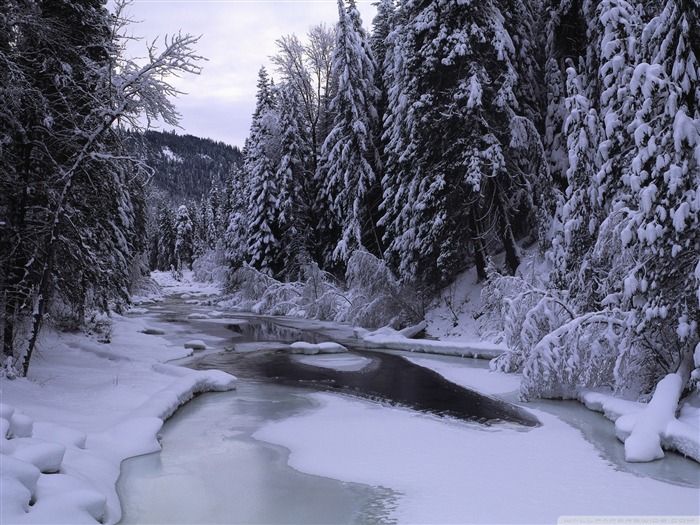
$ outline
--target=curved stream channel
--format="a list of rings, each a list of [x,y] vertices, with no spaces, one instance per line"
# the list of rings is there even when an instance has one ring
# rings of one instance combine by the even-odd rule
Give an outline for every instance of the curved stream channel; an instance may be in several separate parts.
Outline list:
[[[351,330],[298,320],[283,320],[227,313],[225,319],[189,320],[187,315],[202,309],[175,299],[149,309],[155,326],[163,327],[164,337],[176,345],[190,339],[203,339],[210,348],[180,363],[196,369],[221,369],[239,377],[237,391],[201,395],[181,408],[162,428],[162,452],[125,461],[118,486],[123,510],[123,523],[386,523],[395,500],[392,490],[343,482],[301,473],[287,466],[288,450],[254,439],[252,434],[270,422],[290,417],[314,406],[308,392],[336,392],[487,425],[506,424],[524,429],[538,425],[537,419],[524,409],[451,384],[437,374],[390,353],[360,351]],[[282,349],[294,341],[322,342],[333,340],[350,347],[352,354],[341,354],[365,365],[343,371],[311,365],[303,358]],[[567,406],[559,416],[579,425],[588,439],[598,440],[603,454],[609,453],[613,462],[615,436],[600,436],[600,427],[589,421],[602,417],[579,406]],[[678,457],[664,464],[660,471],[636,472],[683,485],[692,485],[698,474],[686,459]],[[605,441],[611,442],[606,453]]]

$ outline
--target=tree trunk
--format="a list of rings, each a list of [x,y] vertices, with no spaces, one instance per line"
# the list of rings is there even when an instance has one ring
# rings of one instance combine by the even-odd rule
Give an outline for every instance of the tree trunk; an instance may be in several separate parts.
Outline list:
[[[500,196],[498,187],[496,187],[494,197],[499,215],[499,221],[501,224],[501,236],[506,256],[506,263],[511,275],[514,275],[521,262],[519,251],[511,228],[510,219]]]
[[[484,242],[479,220],[476,216],[476,212],[473,211],[470,215],[470,222],[475,261],[478,279],[480,282],[485,280],[488,278],[487,269],[487,254],[486,247]]]

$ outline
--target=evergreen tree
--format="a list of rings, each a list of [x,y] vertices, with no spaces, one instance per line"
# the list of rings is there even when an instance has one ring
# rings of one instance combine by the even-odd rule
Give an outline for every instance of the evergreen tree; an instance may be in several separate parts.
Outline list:
[[[249,222],[248,215],[248,203],[247,186],[245,182],[245,172],[243,168],[235,166],[227,179],[226,194],[222,208],[225,215],[225,222],[226,228],[224,236],[225,259],[230,269],[229,276],[242,267],[247,258],[247,249],[248,245],[247,232]]]
[[[323,145],[321,166],[319,172],[323,187],[322,192],[329,205],[329,212],[326,227],[329,232],[339,231],[339,238],[335,246],[331,246],[333,259],[347,260],[353,250],[377,245],[372,240],[376,235],[372,206],[368,200],[373,186],[377,180],[376,169],[379,162],[379,155],[374,142],[377,123],[376,103],[379,94],[374,82],[375,66],[367,35],[362,27],[359,13],[353,0],[349,1],[347,9],[339,0],[339,20],[333,64],[333,75],[338,79],[337,92],[331,103],[331,110],[334,115],[334,126]]]
[[[248,216],[250,220],[248,232],[248,263],[255,268],[272,275],[280,271],[282,267],[281,227],[282,210],[279,197],[279,182],[277,178],[277,165],[279,161],[279,123],[275,103],[273,86],[264,67],[259,71],[257,102],[250,133],[246,146],[244,167],[248,178]]]
[[[389,115],[385,120],[385,135],[388,139],[387,174],[385,178],[384,207],[390,261],[397,259],[399,274],[432,284],[445,284],[462,268],[471,246],[480,276],[485,277],[487,243],[498,240],[506,250],[508,270],[513,272],[520,262],[512,228],[513,213],[527,207],[527,203],[517,191],[518,186],[527,183],[517,173],[509,174],[507,168],[514,165],[511,131],[516,128],[514,109],[517,105],[513,92],[517,77],[511,63],[513,48],[501,14],[492,2],[473,4],[445,2],[408,2],[401,7],[395,48],[388,56],[393,76]]]
[[[280,183],[280,220],[282,231],[282,245],[284,252],[284,271],[287,275],[298,274],[300,264],[312,259],[312,254],[321,242],[316,238],[318,230],[316,226],[318,219],[314,206],[316,193],[316,182],[309,168],[309,158],[312,154],[304,135],[303,120],[299,110],[300,106],[296,91],[286,83],[278,91],[279,95],[278,104],[281,134],[280,141],[280,160],[275,179]]]
[[[567,139],[568,159],[566,201],[560,211],[559,221],[561,228],[553,242],[555,253],[555,263],[558,273],[558,281],[563,284],[572,282],[571,273],[578,271],[587,252],[592,248],[598,226],[596,219],[599,215],[598,210],[597,189],[594,184],[593,174],[597,172],[596,157],[598,138],[598,120],[596,111],[592,107],[581,86],[579,75],[572,66],[567,71],[567,93],[566,105],[568,112],[564,131]]]
[[[186,268],[191,269],[194,247],[194,228],[187,205],[181,205],[178,209],[175,219],[175,232],[174,255],[176,263],[175,269],[180,272]]]
[[[157,269],[161,271],[168,271],[177,267],[177,261],[175,255],[175,249],[176,233],[174,215],[172,211],[167,204],[160,202],[158,209],[158,215],[157,219],[158,225],[158,237],[159,239],[157,257]]]

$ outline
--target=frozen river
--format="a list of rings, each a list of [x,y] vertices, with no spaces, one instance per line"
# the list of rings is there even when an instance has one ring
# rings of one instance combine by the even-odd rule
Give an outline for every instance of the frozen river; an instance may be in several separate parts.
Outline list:
[[[162,306],[160,326],[169,326],[166,337],[175,344],[194,337],[204,339],[210,348],[190,361],[190,366],[225,369],[241,377],[237,391],[202,395],[182,408],[163,427],[163,452],[125,461],[119,487],[124,512],[122,523],[341,523],[440,522],[467,523],[504,522],[554,522],[561,515],[691,515],[700,513],[697,496],[700,469],[696,463],[674,455],[649,465],[626,465],[611,423],[575,403],[545,402],[527,404],[544,424],[533,428],[534,416],[507,409],[491,400],[476,398],[452,411],[445,407],[450,398],[463,400],[463,392],[448,392],[419,366],[402,367],[405,360],[390,354],[358,376],[297,362],[275,351],[274,343],[263,351],[251,341],[352,339],[352,331],[319,329],[318,324],[287,320],[283,330],[251,317],[239,321],[186,319],[193,306],[173,303]],[[420,356],[446,364],[465,360],[435,356]],[[393,376],[409,373],[419,374],[398,384]],[[370,382],[357,384],[357,377],[369,377],[376,374]],[[371,354],[359,353],[358,358],[375,361]],[[408,387],[424,382],[425,392]],[[309,326],[310,332],[298,333],[299,326]],[[478,369],[486,363],[469,360]]]
[[[287,465],[288,453],[286,449],[257,440],[251,436],[268,422],[292,416],[310,408],[312,404],[301,389],[241,381],[237,391],[202,395],[179,410],[164,428],[161,453],[133,459],[124,463],[120,487],[124,512],[122,523],[217,523],[386,523],[393,496],[390,490],[343,482],[298,472]]]

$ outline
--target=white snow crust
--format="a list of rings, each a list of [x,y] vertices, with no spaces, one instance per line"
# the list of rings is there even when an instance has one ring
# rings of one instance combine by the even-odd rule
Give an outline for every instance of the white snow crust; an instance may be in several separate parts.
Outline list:
[[[413,352],[449,355],[464,357],[472,357],[489,359],[494,358],[506,351],[505,345],[479,341],[446,340],[414,339],[406,337],[398,331],[386,327],[362,336],[368,348],[380,348]]]
[[[196,371],[165,364],[169,360],[185,357],[192,351],[166,344],[163,339],[142,333],[148,327],[136,317],[115,317],[112,342],[107,344],[89,342],[84,336],[69,334],[47,334],[41,346],[41,354],[33,360],[28,378],[11,380],[1,377],[0,432],[1,474],[0,487],[0,523],[14,524],[29,523],[117,523],[122,515],[115,486],[123,459],[160,450],[157,437],[164,420],[198,392],[235,389],[235,377],[219,371]]]
[[[680,487],[617,471],[599,455],[594,446],[582,439],[580,432],[547,413],[535,412],[543,425],[526,432],[505,426],[484,427],[473,424],[325,393],[310,395],[319,406],[295,417],[271,423],[259,430],[253,437],[290,449],[289,465],[301,472],[392,489],[400,494],[396,507],[389,518],[401,523],[555,523],[560,516],[623,515],[648,516],[679,515],[692,516],[698,514],[699,504],[696,489]]]
[[[372,360],[358,355],[348,354],[326,354],[324,355],[294,355],[293,359],[301,363],[312,366],[331,369],[341,371],[359,371],[365,368],[371,364]]]

